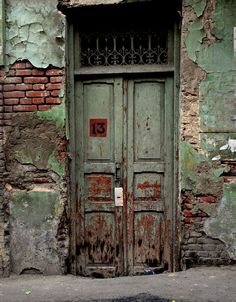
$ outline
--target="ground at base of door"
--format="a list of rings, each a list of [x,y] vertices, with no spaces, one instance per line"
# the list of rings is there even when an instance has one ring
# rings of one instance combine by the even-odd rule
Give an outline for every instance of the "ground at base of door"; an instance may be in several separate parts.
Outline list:
[[[116,302],[152,301],[167,302],[185,302],[189,301],[194,302],[232,302],[236,301],[236,266],[222,266],[220,267],[202,267],[192,268],[185,271],[170,273],[166,272],[162,274],[104,279],[94,279],[69,275],[59,276],[25,275],[12,275],[8,278],[4,278],[0,279],[0,302],[74,302],[103,301],[107,302],[111,301]]]

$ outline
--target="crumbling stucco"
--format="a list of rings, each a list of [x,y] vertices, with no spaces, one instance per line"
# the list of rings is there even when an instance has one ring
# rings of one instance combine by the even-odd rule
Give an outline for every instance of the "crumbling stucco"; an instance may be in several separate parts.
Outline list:
[[[236,201],[236,186],[235,182],[230,184],[224,184],[224,196],[221,200],[216,215],[212,216],[210,220],[206,221],[204,228],[207,234],[213,238],[217,238],[221,240],[225,243],[227,247],[227,251],[230,255],[231,259],[236,260]]]
[[[23,60],[27,59],[36,67],[40,67],[45,68],[51,64],[57,67],[61,67],[64,66],[64,35],[65,25],[64,16],[56,10],[58,0],[44,0],[40,1],[34,0],[28,1],[6,0],[6,61],[7,65],[11,64],[20,59]]]

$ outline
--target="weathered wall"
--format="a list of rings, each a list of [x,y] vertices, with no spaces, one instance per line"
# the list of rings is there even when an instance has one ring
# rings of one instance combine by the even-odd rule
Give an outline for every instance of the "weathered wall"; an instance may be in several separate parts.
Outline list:
[[[182,252],[184,266],[190,266],[196,264],[213,264],[230,263],[236,259],[236,218],[235,214],[236,180],[236,158],[235,153],[236,125],[234,119],[236,111],[236,97],[235,93],[236,83],[236,58],[233,51],[233,29],[236,17],[236,2],[232,0],[207,0],[203,1],[185,0],[183,6],[182,52],[181,118],[182,132],[181,155],[183,234],[183,241]]]
[[[5,56],[6,66],[1,68],[0,119],[0,147],[0,169],[3,175],[0,184],[0,276],[7,276],[11,270],[16,273],[37,272],[47,274],[62,273],[66,271],[65,263],[68,255],[68,233],[66,171],[66,150],[67,142],[65,130],[64,77],[64,17],[56,10],[57,0],[45,1],[28,1],[6,0],[6,51]]]

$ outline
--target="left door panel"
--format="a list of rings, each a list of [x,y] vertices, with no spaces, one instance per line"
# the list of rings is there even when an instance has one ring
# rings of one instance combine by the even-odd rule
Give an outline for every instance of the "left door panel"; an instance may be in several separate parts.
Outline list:
[[[76,223],[77,227],[76,234],[77,273],[89,276],[100,277],[109,277],[123,274],[123,252],[122,207],[116,207],[114,197],[115,186],[117,185],[117,167],[122,162],[123,120],[123,96],[122,79],[115,79],[108,79],[77,81],[75,90],[76,102],[75,106],[76,146],[76,174],[77,192]]]

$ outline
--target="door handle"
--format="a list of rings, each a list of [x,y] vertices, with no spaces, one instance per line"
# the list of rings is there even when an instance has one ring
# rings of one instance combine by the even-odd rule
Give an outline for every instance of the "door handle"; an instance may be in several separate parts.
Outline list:
[[[121,187],[122,185],[122,178],[121,169],[121,165],[120,163],[116,163],[115,166],[115,183],[116,187]]]

